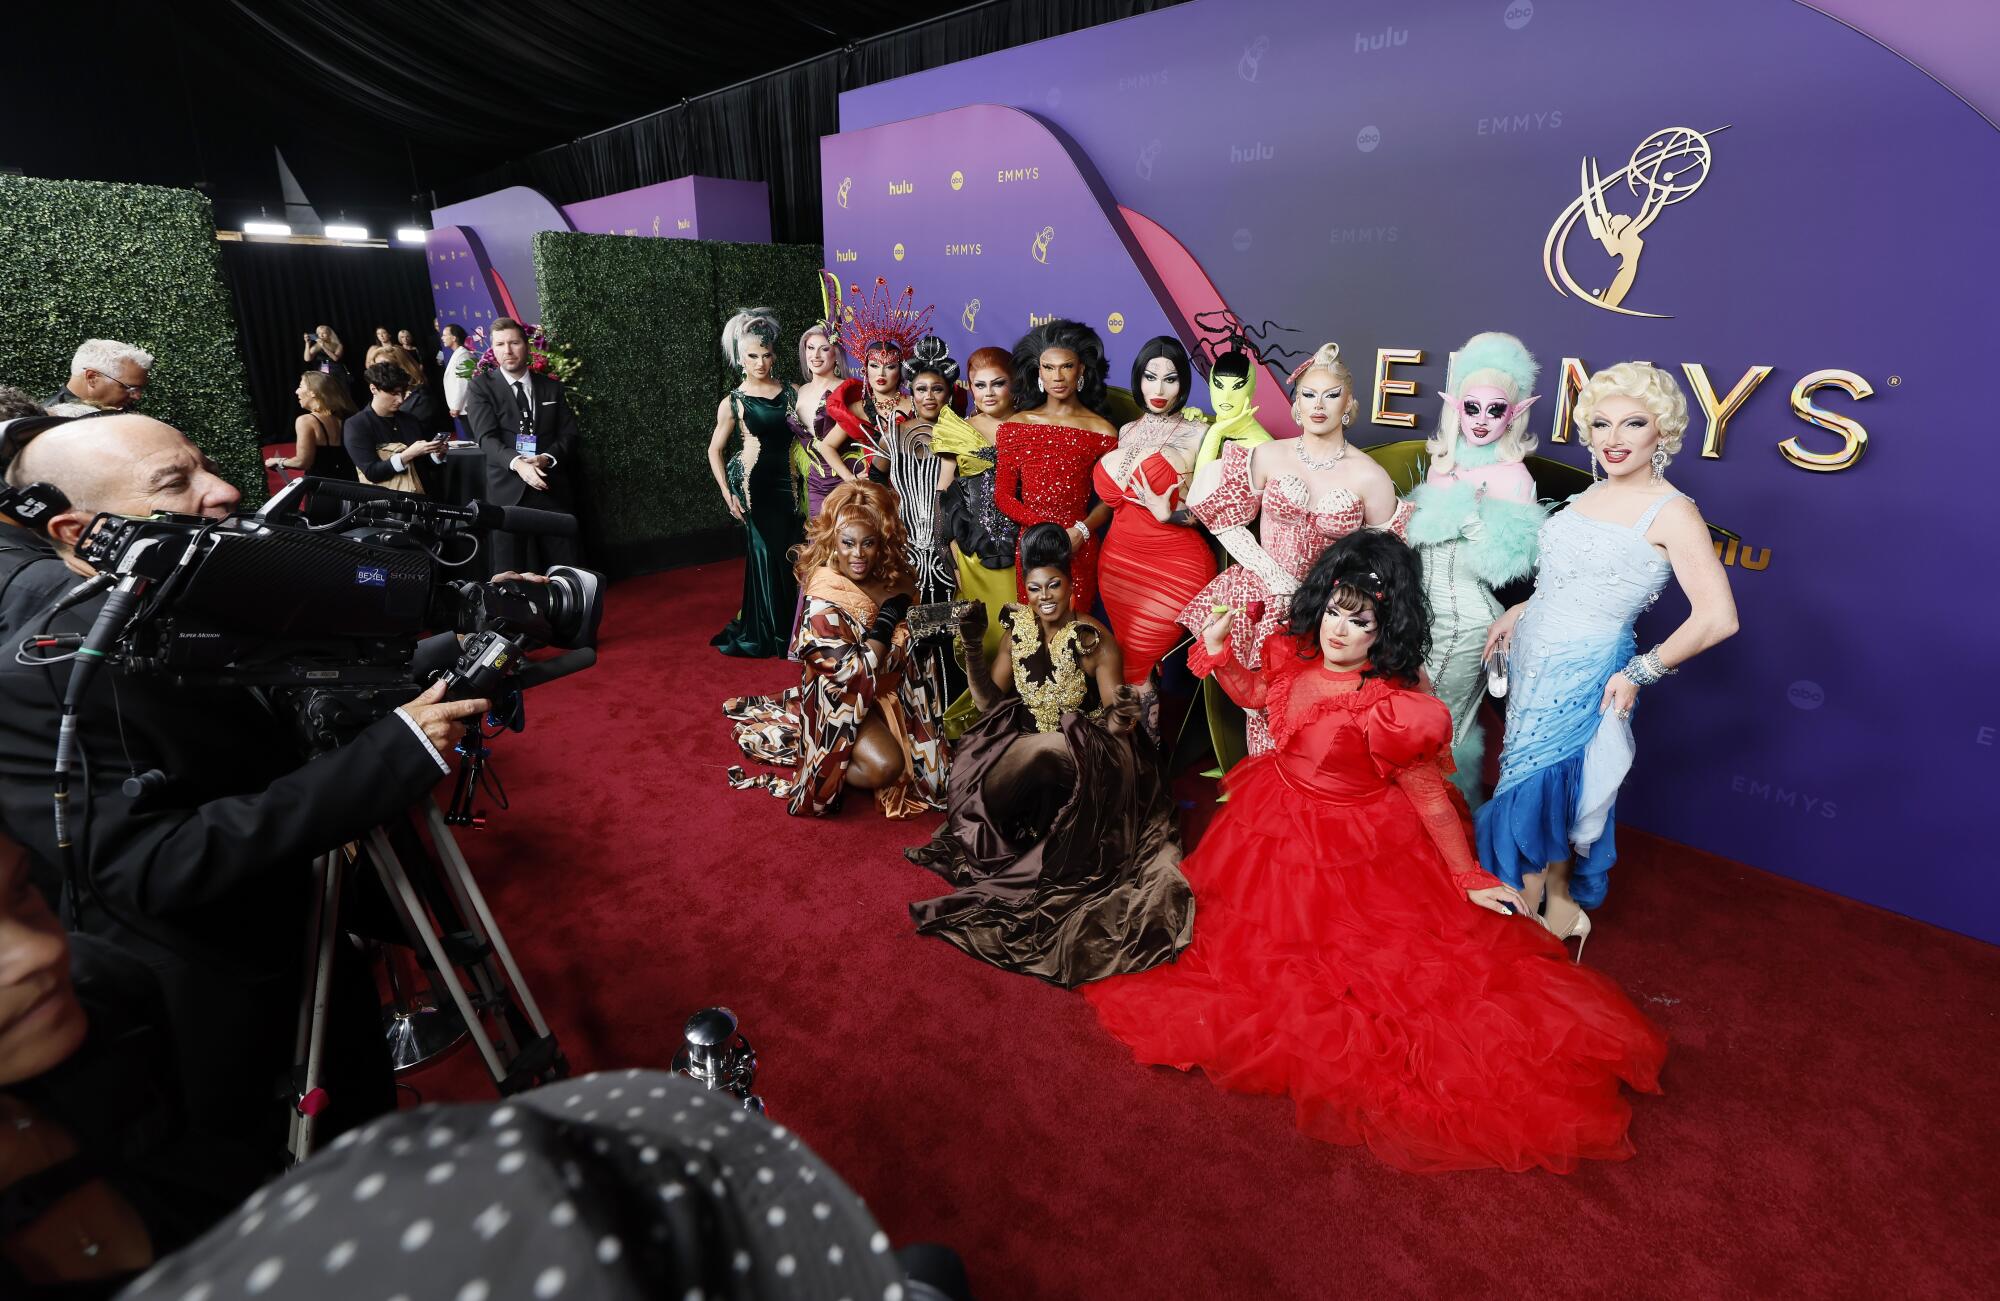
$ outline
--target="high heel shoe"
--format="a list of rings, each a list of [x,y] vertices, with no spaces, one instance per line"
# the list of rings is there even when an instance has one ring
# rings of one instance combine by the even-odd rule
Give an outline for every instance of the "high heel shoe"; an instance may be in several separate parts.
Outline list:
[[[1566,941],[1571,938],[1576,938],[1579,942],[1574,962],[1580,966],[1582,952],[1592,929],[1592,923],[1589,914],[1579,909],[1575,918],[1566,931],[1556,937],[1564,943],[1566,949]]]

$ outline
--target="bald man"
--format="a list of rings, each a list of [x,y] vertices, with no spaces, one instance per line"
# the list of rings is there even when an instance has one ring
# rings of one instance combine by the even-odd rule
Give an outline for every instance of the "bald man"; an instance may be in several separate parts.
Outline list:
[[[72,781],[68,891],[76,910],[73,929],[112,940],[153,967],[165,995],[180,1079],[195,1122],[225,1150],[265,1170],[281,1159],[284,1135],[283,1078],[291,1062],[306,942],[311,859],[400,816],[439,782],[466,718],[485,709],[484,701],[444,702],[441,685],[368,727],[352,743],[301,766],[293,729],[249,690],[172,685],[113,665],[90,683],[79,714],[86,791]],[[227,515],[239,494],[176,429],[141,415],[119,414],[81,420],[0,427],[0,470],[11,487],[40,481],[58,488],[70,504],[48,517],[45,540],[13,526],[0,527],[0,567],[26,560],[60,591],[92,571],[75,547],[97,513]],[[0,654],[0,825],[30,848],[44,892],[61,892],[64,860],[54,838],[49,772],[68,664],[25,667]],[[395,1104],[371,977],[348,946],[341,946],[330,1016],[327,1083],[334,1110],[320,1117],[322,1136]],[[50,632],[82,634],[103,607],[100,597],[55,617]],[[0,627],[0,648],[16,646],[38,621],[25,615]],[[165,780],[127,795],[124,779],[157,770]]]

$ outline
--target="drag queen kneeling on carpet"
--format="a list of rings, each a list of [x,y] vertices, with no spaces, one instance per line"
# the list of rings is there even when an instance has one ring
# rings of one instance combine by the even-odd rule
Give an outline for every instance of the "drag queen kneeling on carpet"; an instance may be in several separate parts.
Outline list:
[[[1200,1068],[1229,1090],[1292,1097],[1299,1127],[1314,1138],[1368,1146],[1380,1159],[1408,1171],[1573,1169],[1581,1158],[1619,1159],[1633,1155],[1622,1083],[1654,1093],[1666,1039],[1605,976],[1570,964],[1560,943],[1518,910],[1519,895],[1478,868],[1446,779],[1452,722],[1443,703],[1414,689],[1430,626],[1414,554],[1395,537],[1369,529],[1340,540],[1320,557],[1291,597],[1289,621],[1266,639],[1258,672],[1237,664],[1228,638],[1235,611],[1215,616],[1189,660],[1198,675],[1213,672],[1242,706],[1266,710],[1276,748],[1241,764],[1226,779],[1230,798],[1184,868],[1199,905],[1193,942],[1174,964],[1086,988],[1104,1026],[1145,1063]]]
[[[1123,679],[1121,651],[1105,627],[1073,609],[1069,536],[1061,526],[1043,522],[1023,533],[1021,548],[1029,605],[1002,608],[1003,648],[989,667],[981,645],[987,612],[974,602],[959,631],[981,720],[958,741],[950,773],[949,816],[931,844],[905,853],[960,888],[952,895],[910,905],[919,932],[941,937],[985,961],[1067,987],[1169,961],[1189,942],[1194,905],[1179,866],[1181,856],[1174,807],[1158,765],[1134,739],[1141,701]]]
[[[944,752],[938,725],[940,703],[926,694],[921,676],[909,674],[910,634],[904,619],[915,592],[894,494],[878,483],[844,483],[827,496],[796,555],[796,571],[805,596],[804,616],[794,648],[802,667],[802,685],[775,697],[733,697],[722,706],[744,755],[755,762],[794,770],[789,778],[729,769],[732,786],[765,788],[798,815],[822,816],[837,809],[848,786],[871,791],[886,817],[907,818],[943,808]]]

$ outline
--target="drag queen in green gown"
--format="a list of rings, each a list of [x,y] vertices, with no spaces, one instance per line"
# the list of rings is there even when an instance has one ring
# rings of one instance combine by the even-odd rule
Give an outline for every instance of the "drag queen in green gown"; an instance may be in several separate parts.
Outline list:
[[[738,615],[711,643],[724,654],[757,658],[785,656],[797,608],[797,582],[787,553],[800,536],[790,453],[797,435],[794,390],[775,376],[775,345],[781,329],[768,309],[747,309],[731,317],[720,340],[725,357],[742,372],[743,382],[719,403],[707,457],[729,513],[744,524],[747,544],[743,593]],[[725,464],[724,454],[733,433],[741,436],[741,450]]]
[[[1426,481],[1413,489],[1408,500],[1417,508],[1408,526],[1408,541],[1417,549],[1431,621],[1431,646],[1425,663],[1434,692],[1451,711],[1453,779],[1472,808],[1481,805],[1484,734],[1477,712],[1487,693],[1487,675],[1481,658],[1489,627],[1503,610],[1494,590],[1532,574],[1537,559],[1537,533],[1546,515],[1523,459],[1536,443],[1526,425],[1539,365],[1520,340],[1509,334],[1488,331],[1474,336],[1454,354],[1448,368],[1440,422],[1426,449],[1430,458]]]

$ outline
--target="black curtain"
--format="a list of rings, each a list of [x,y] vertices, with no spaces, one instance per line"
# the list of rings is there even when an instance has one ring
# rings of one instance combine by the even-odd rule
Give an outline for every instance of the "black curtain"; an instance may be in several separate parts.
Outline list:
[[[1164,8],[1182,0],[1004,0],[949,14],[917,26],[870,39],[591,136],[505,164],[438,191],[439,203],[455,202],[517,184],[535,188],[559,205],[693,174],[765,182],[771,193],[773,239],[778,242],[821,243],[819,138],[837,133],[840,92],[1076,30]]]
[[[234,301],[240,341],[261,441],[291,443],[298,406],[294,394],[303,370],[304,337],[322,323],[331,326],[346,348],[343,361],[358,386],[367,349],[375,343],[375,326],[411,330],[429,381],[438,383],[437,336],[431,323],[435,312],[423,250],[415,248],[385,248],[223,241],[218,244],[224,275]],[[356,400],[366,401],[366,386],[360,386]]]

